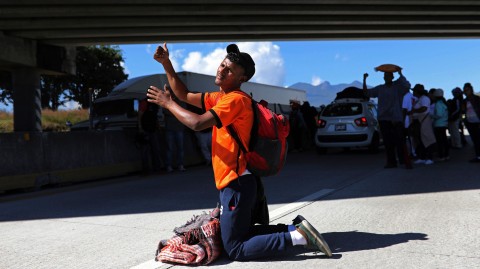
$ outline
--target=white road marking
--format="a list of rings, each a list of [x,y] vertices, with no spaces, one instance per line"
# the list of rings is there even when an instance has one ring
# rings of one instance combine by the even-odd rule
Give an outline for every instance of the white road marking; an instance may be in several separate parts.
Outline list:
[[[270,222],[271,222],[280,218],[308,205],[325,196],[336,190],[334,189],[323,189],[319,191],[304,197],[296,201],[276,209],[270,212]]]
[[[131,269],[164,269],[169,268],[175,266],[173,265],[155,261],[154,259],[148,261],[138,265],[130,268]]]
[[[270,223],[297,210],[315,202],[317,200],[335,191],[335,189],[323,189],[319,191],[304,197],[296,201],[276,209],[270,212]],[[129,268],[132,269],[165,269],[173,267],[175,265],[157,262],[153,259],[136,266]]]

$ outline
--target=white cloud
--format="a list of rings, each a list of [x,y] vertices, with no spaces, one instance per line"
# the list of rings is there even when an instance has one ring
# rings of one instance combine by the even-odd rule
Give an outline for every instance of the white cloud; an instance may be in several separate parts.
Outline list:
[[[271,42],[245,42],[243,43],[238,43],[240,51],[244,51],[250,54],[254,60],[256,65],[256,72],[251,81],[255,82],[272,85],[280,86],[284,85],[285,75],[284,61],[281,55],[279,46],[275,45]]]
[[[123,62],[120,62],[120,67],[121,65],[124,69],[125,74],[129,75],[131,73],[127,66],[126,66],[125,62],[121,61]]]
[[[211,52],[204,56],[201,52],[196,51],[192,52],[191,51],[185,59],[182,66],[183,70],[193,72],[214,76],[218,67],[220,63],[224,58],[226,54],[225,50],[220,48],[216,48]]]
[[[349,59],[347,55],[342,55],[344,54],[337,53],[336,55],[335,53],[334,59],[337,61],[342,61],[344,62],[349,60]]]
[[[175,70],[178,72],[183,71],[179,69],[180,67],[179,61],[183,58],[184,50],[182,49],[177,50],[173,50],[173,46],[172,45],[168,46],[167,44],[169,52],[169,57]],[[152,58],[158,46],[163,46],[163,44],[149,44],[147,45],[146,46],[146,53]]]
[[[313,76],[312,78],[312,82],[310,83],[314,86],[317,86],[321,84],[323,82],[321,78],[317,76]]]
[[[0,103],[0,111],[6,112],[10,112],[9,113],[13,111],[13,105],[10,103],[7,104],[9,105],[5,105],[2,103]]]
[[[170,51],[169,49],[169,57],[172,64],[174,68],[177,72],[181,71],[179,62],[184,56],[183,57],[184,50],[176,50]]]
[[[73,110],[80,109],[81,107],[81,106],[78,102],[71,100],[65,103],[61,106],[60,105],[59,110]]]
[[[280,52],[280,47],[270,42],[242,42],[237,44],[239,47],[240,51],[249,53],[255,61],[256,72],[251,81],[266,84],[280,86],[284,85],[285,73],[284,62]],[[183,62],[182,66],[182,70],[210,75],[215,75],[217,68],[226,55],[225,47],[217,48],[205,55],[198,51],[190,52]]]

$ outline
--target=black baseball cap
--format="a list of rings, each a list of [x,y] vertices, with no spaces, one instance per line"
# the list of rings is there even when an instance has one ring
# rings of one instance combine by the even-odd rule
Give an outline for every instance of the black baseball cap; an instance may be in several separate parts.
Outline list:
[[[247,81],[251,79],[253,76],[255,72],[255,64],[252,58],[249,54],[244,52],[240,52],[238,46],[235,44],[231,44],[227,46],[226,50],[229,55],[233,54],[235,59],[238,58],[238,60],[234,61],[237,65],[238,64],[243,67],[245,72],[245,76],[247,76]]]

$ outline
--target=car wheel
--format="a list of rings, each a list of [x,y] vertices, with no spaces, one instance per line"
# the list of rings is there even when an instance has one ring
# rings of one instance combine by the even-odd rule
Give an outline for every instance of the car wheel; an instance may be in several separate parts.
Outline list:
[[[321,154],[319,155],[327,153],[327,148],[320,147],[316,147],[316,150],[317,154]]]
[[[368,148],[369,152],[372,153],[378,153],[379,150],[380,140],[379,136],[377,132],[375,132],[372,138],[372,140]]]

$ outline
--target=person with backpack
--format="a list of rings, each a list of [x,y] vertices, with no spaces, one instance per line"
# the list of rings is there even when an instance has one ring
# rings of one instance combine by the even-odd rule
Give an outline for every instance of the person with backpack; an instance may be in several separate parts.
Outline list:
[[[164,86],[163,90],[151,85],[147,92],[148,101],[156,104],[167,109],[181,122],[192,130],[197,131],[212,127],[212,164],[214,172],[215,184],[220,193],[220,228],[224,249],[230,259],[238,261],[246,261],[285,253],[294,246],[305,246],[324,253],[328,256],[333,256],[328,245],[317,230],[306,220],[301,216],[297,216],[292,225],[255,225],[255,214],[254,209],[257,203],[258,189],[262,187],[260,180],[247,169],[247,158],[248,152],[244,152],[241,147],[247,148],[251,139],[251,131],[255,120],[254,113],[256,109],[252,105],[253,99],[241,90],[241,84],[251,79],[255,72],[255,64],[249,53],[241,52],[236,44],[231,44],[226,48],[227,54],[218,67],[214,83],[219,86],[219,90],[214,92],[197,93],[189,91],[176,73],[169,58],[169,53],[166,43],[158,47],[154,55],[154,59],[163,65],[171,88]],[[170,89],[182,101],[203,109],[203,114],[199,115],[181,107],[171,99]],[[241,143],[236,142],[229,130],[233,128]]]

